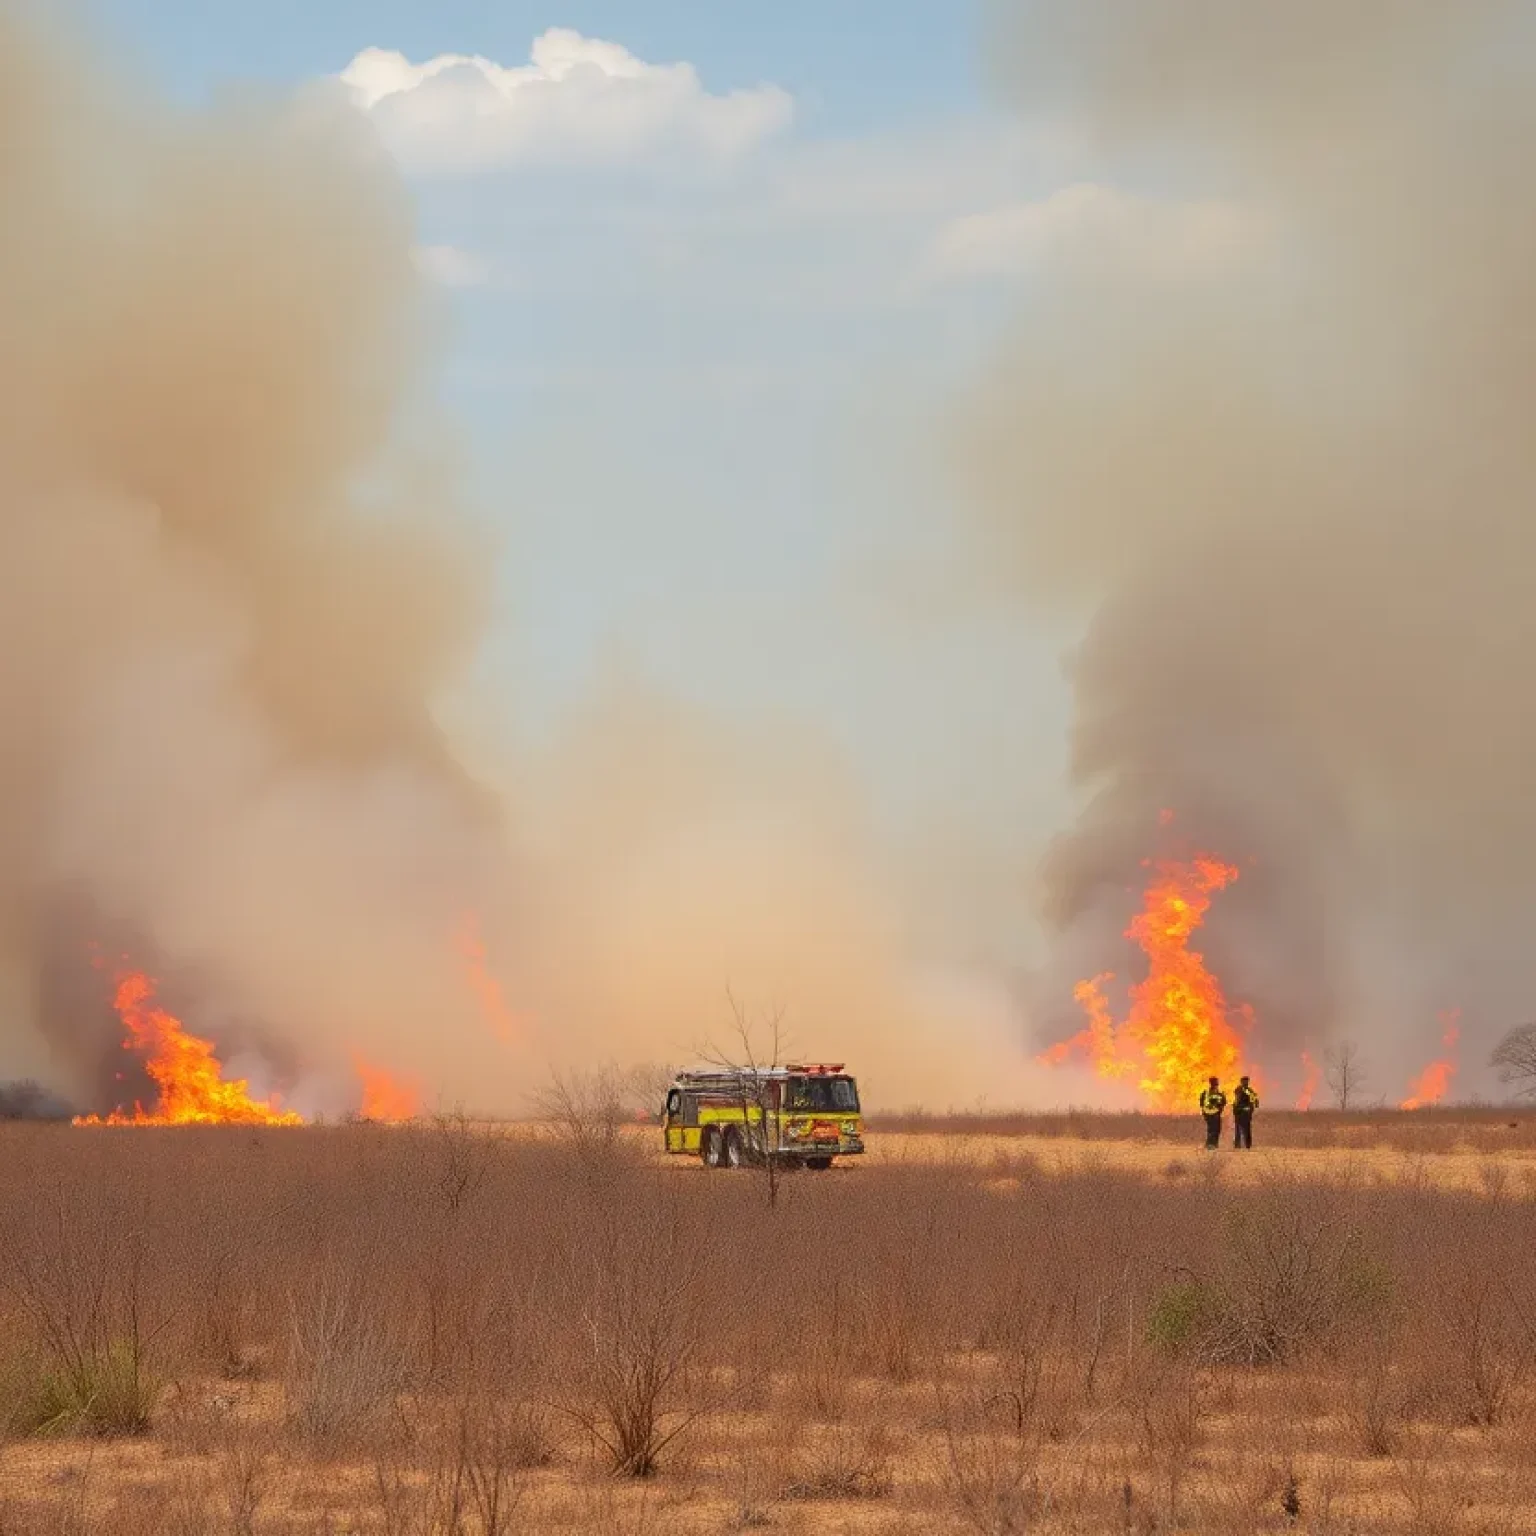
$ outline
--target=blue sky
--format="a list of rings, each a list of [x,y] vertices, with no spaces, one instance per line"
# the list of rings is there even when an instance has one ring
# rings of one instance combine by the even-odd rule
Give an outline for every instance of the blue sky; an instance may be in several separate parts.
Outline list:
[[[1018,848],[1020,865],[1061,808],[1067,710],[1056,635],[972,601],[952,508],[958,490],[944,464],[944,416],[1008,323],[1015,277],[1009,218],[1070,179],[1048,139],[998,112],[982,90],[980,13],[933,0],[790,0],[757,7],[668,0],[542,5],[483,0],[268,0],[260,6],[209,5],[206,0],[83,0],[114,46],[178,98],[197,102],[232,81],[297,86],[339,73],[366,48],[399,53],[414,66],[453,52],[524,67],[535,39],[554,27],[617,46],[645,66],[692,64],[700,86],[648,150],[567,155],[560,141],[582,104],[549,123],[532,151],[512,134],[473,163],[408,115],[424,91],[403,91],[373,108],[382,135],[399,154],[419,209],[421,249],[449,330],[438,388],[467,438],[478,502],[506,539],[501,611],[481,669],[527,738],[553,732],[615,665],[721,717],[793,719],[842,751],[896,840],[969,807]],[[774,88],[731,152],[713,153],[729,93]],[[480,84],[460,70],[452,89]]]
[[[234,78],[288,82],[340,68],[368,42],[421,58],[445,52],[480,53],[507,63],[521,60],[532,37],[554,25],[620,41],[645,60],[689,59],[716,90],[774,80],[802,99],[815,125],[825,132],[860,132],[910,120],[915,114],[969,110],[976,98],[977,29],[966,7],[925,0],[782,0],[773,4],[721,5],[702,0],[609,0],[605,3],[527,3],[523,0],[270,0],[258,6],[215,5],[203,0],[87,0],[88,12],[109,28],[116,43],[139,56],[178,94],[199,96],[216,80]]]

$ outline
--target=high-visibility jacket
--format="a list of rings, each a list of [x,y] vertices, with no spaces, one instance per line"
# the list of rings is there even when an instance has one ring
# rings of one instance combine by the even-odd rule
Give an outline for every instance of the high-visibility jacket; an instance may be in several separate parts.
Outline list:
[[[1199,1102],[1202,1114],[1219,1114],[1223,1112],[1227,1103],[1225,1094],[1219,1089],[1207,1089],[1201,1091]]]
[[[1233,1101],[1234,1113],[1251,1113],[1259,1107],[1259,1097],[1253,1087],[1244,1087],[1240,1085],[1234,1092]]]

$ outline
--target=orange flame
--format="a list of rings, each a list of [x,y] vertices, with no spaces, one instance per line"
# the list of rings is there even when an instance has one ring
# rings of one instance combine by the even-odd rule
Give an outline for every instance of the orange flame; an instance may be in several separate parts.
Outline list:
[[[1455,1009],[1441,1016],[1444,1031],[1442,1042],[1446,1055],[1428,1065],[1410,1084],[1409,1094],[1399,1106],[1405,1110],[1416,1109],[1443,1100],[1457,1069],[1454,1053],[1459,1038],[1460,1009]]]
[[[478,918],[472,912],[465,915],[459,935],[459,951],[466,961],[470,983],[479,1001],[483,1014],[493,1031],[504,1043],[513,1044],[519,1032],[516,1018],[506,1002],[499,982],[489,968],[487,950],[480,933]]]
[[[1088,1055],[1100,1077],[1117,1078],[1139,1073],[1138,1085],[1155,1109],[1184,1109],[1193,1105],[1210,1074],[1226,1077],[1236,1070],[1242,1057],[1241,1040],[1228,1019],[1228,1007],[1218,981],[1206,967],[1202,956],[1188,947],[1191,936],[1204,922],[1212,894],[1238,879],[1238,870],[1205,855],[1188,862],[1165,861],[1155,865],[1156,876],[1146,889],[1143,908],[1125,933],[1136,941],[1150,963],[1147,978],[1131,989],[1131,1015],[1117,1027],[1101,987],[1109,974],[1078,984],[1074,994],[1089,1016],[1087,1028],[1046,1052],[1041,1060],[1057,1065],[1077,1049]]]
[[[1321,1077],[1321,1068],[1308,1051],[1302,1050],[1301,1057],[1304,1076],[1302,1085],[1295,1105],[1296,1109],[1304,1111],[1310,1108]]]
[[[1120,1055],[1115,1025],[1109,1002],[1103,991],[1104,984],[1114,979],[1113,973],[1106,973],[1076,984],[1073,995],[1088,1016],[1088,1026],[1078,1034],[1049,1048],[1039,1059],[1045,1064],[1060,1065],[1066,1061],[1073,1050],[1083,1051],[1092,1060],[1099,1075],[1108,1078],[1122,1078],[1136,1071],[1136,1060]]]
[[[212,1044],[187,1033],[178,1018],[153,1004],[155,983],[142,972],[128,972],[118,977],[113,1002],[128,1034],[123,1047],[146,1056],[146,1071],[160,1091],[156,1105],[148,1113],[137,1102],[131,1114],[118,1109],[106,1116],[76,1116],[76,1125],[174,1125],[197,1124],[301,1125],[302,1116],[280,1110],[275,1103],[251,1098],[248,1081],[238,1079],[226,1081]]]
[[[415,1084],[396,1079],[353,1053],[353,1064],[362,1086],[361,1118],[388,1124],[396,1124],[413,1119],[419,1112],[420,1096]]]

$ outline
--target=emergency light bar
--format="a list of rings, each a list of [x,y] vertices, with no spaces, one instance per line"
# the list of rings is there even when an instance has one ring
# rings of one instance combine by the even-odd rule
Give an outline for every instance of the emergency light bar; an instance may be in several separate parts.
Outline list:
[[[826,1063],[794,1064],[786,1064],[786,1072],[813,1075],[824,1075],[842,1073],[845,1063],[830,1064]]]

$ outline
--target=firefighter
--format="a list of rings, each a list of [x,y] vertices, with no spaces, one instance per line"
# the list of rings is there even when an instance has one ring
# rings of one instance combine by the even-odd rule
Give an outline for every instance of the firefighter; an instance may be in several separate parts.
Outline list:
[[[1226,1096],[1219,1086],[1219,1077],[1212,1075],[1207,1088],[1201,1092],[1199,1099],[1200,1110],[1205,1120],[1207,1137],[1205,1147],[1211,1151],[1219,1148],[1222,1129],[1223,1114],[1226,1106]]]
[[[1259,1105],[1259,1098],[1247,1075],[1243,1075],[1233,1095],[1234,1131],[1234,1148],[1252,1148],[1252,1117]]]

